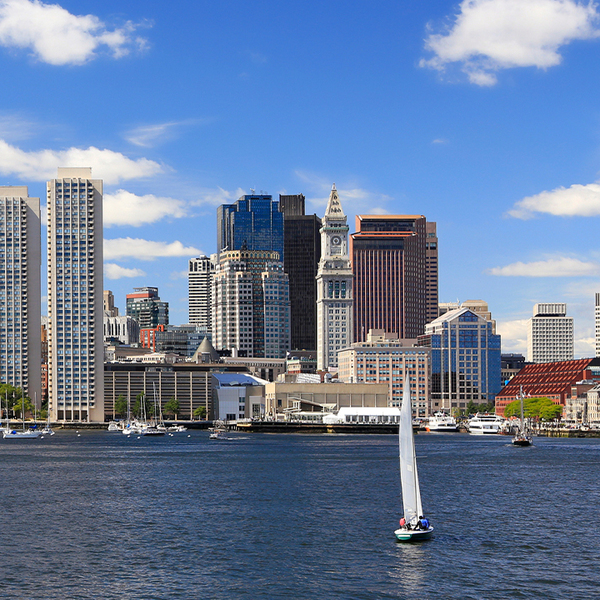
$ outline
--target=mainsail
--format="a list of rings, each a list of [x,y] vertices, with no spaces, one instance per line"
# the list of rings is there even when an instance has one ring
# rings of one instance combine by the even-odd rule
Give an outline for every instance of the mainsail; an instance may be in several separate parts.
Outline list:
[[[410,386],[408,377],[405,378],[402,404],[400,414],[399,437],[400,471],[404,517],[407,523],[413,522],[423,514],[422,509],[415,450],[414,438],[412,426],[412,409],[410,395]]]

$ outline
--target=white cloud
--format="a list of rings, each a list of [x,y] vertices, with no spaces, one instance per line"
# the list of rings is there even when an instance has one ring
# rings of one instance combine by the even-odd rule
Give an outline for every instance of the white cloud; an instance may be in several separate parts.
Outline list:
[[[600,264],[595,262],[585,262],[578,259],[565,257],[561,257],[528,263],[518,262],[502,267],[496,267],[489,270],[489,274],[500,276],[548,277],[583,277],[596,276],[600,275]]]
[[[206,189],[201,191],[197,200],[192,202],[193,205],[201,206],[203,205],[218,206],[222,204],[228,204],[236,201],[243,195],[250,193],[238,187],[235,191],[229,191],[219,187],[215,189]]]
[[[176,139],[179,129],[187,127],[206,124],[212,121],[208,118],[202,119],[192,119],[139,126],[127,132],[124,137],[127,141],[141,147],[152,147],[169,140]]]
[[[72,147],[64,151],[44,150],[30,152],[24,151],[0,139],[0,175],[16,175],[21,179],[31,181],[45,181],[57,176],[57,167],[91,166],[94,177],[101,179],[107,184],[116,184],[123,180],[142,178],[152,176],[162,172],[164,167],[154,161],[143,158],[133,160],[118,152],[106,149],[102,150],[92,146],[86,149]]]
[[[158,197],[151,194],[139,196],[125,190],[120,189],[115,194],[104,194],[103,211],[104,226],[123,225],[138,226],[156,222],[166,217],[179,218],[186,216],[187,212],[183,201],[166,197]]]
[[[592,337],[576,338],[575,341],[574,346],[574,351],[575,357],[585,357],[583,358],[595,357],[595,338]]]
[[[544,213],[556,216],[583,216],[587,217],[600,215],[600,183],[592,183],[587,185],[575,184],[568,188],[560,187],[550,191],[544,191],[537,195],[526,197],[516,203],[514,208],[507,213],[515,218],[526,219],[532,218],[537,213]]]
[[[526,354],[527,344],[527,327],[528,319],[518,319],[509,321],[497,321],[497,333],[501,335],[502,353],[519,353]]]
[[[38,60],[54,65],[81,65],[96,57],[100,49],[107,49],[116,59],[130,53],[132,48],[143,49],[146,45],[146,40],[135,35],[135,30],[140,26],[128,21],[121,27],[110,30],[99,18],[93,15],[73,15],[57,4],[46,4],[38,0],[0,0],[0,45],[10,48],[29,49]]]
[[[112,260],[125,259],[132,259],[152,261],[158,258],[183,257],[192,257],[200,255],[201,250],[190,246],[186,247],[181,242],[177,241],[170,243],[164,242],[160,242],[128,237],[128,238],[104,239],[104,259]]]
[[[136,268],[126,268],[116,264],[112,263],[104,263],[104,275],[106,279],[115,280],[123,278],[129,278],[145,276],[146,274],[143,270]]]
[[[387,195],[373,192],[351,184],[335,184],[345,214],[389,214],[389,210],[384,206],[393,199]],[[313,205],[315,211],[323,213],[327,204],[333,182],[322,177],[298,170],[294,174],[310,189],[307,193],[307,202]]]
[[[496,72],[501,69],[520,67],[535,67],[543,69],[557,65],[561,62],[560,48],[575,40],[583,40],[597,37],[600,33],[597,27],[599,17],[596,3],[573,0],[463,0],[454,21],[446,33],[432,33],[425,40],[426,49],[433,53],[433,58],[420,60],[420,66],[435,68],[442,71],[451,63],[460,63],[472,83],[482,86],[491,86],[497,82]]]

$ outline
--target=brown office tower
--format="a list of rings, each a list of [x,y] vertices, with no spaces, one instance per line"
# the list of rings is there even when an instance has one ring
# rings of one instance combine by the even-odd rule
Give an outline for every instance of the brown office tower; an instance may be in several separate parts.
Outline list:
[[[427,237],[426,244],[426,271],[427,293],[427,317],[426,322],[428,323],[434,320],[439,316],[438,307],[439,302],[438,283],[438,243],[436,222],[426,222],[426,233]]]
[[[433,237],[430,241],[435,240],[435,255],[428,252],[428,232],[435,236],[435,223],[429,224],[423,215],[357,215],[356,220],[357,233],[352,234],[352,264],[355,281],[354,322],[355,341],[365,341],[370,329],[377,329],[396,334],[401,338],[415,338],[424,333],[425,324],[437,316],[437,238]]]
[[[321,253],[321,237],[319,232],[322,220],[315,215],[305,215],[305,197],[301,194],[296,195],[279,195],[279,208],[284,216],[284,270],[289,278],[290,318],[290,350],[316,350],[317,322],[317,291],[316,276]]]

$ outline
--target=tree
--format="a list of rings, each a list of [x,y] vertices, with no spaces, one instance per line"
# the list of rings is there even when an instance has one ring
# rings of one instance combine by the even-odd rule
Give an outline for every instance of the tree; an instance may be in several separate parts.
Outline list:
[[[559,418],[562,414],[562,406],[555,403],[547,397],[534,397],[523,399],[524,413],[524,417],[547,421]],[[507,405],[505,409],[505,418],[516,416],[520,417],[520,400],[515,400]]]
[[[24,397],[24,399],[22,395],[19,399],[15,398],[9,398],[9,403],[13,403],[11,408],[14,414],[19,418],[23,418],[23,406],[26,415],[28,411],[29,412],[33,412],[33,405],[29,397]]]
[[[194,417],[198,417],[200,419],[205,419],[206,417],[206,409],[204,406],[200,406],[194,410],[193,415]]]
[[[163,407],[163,411],[165,414],[175,418],[180,411],[180,405],[179,401],[175,398],[171,398]]]
[[[127,401],[123,395],[119,395],[115,402],[114,411],[116,416],[125,416],[127,413],[127,408],[128,404]]]
[[[154,416],[154,408],[153,403],[146,397],[144,393],[139,393],[136,397],[136,402],[133,409],[133,412],[136,417],[143,418],[148,418]]]

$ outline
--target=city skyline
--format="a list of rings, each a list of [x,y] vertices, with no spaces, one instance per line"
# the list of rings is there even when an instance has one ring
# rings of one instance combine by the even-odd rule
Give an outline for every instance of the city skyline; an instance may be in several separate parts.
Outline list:
[[[0,64],[20,94],[7,95],[0,106],[0,168],[6,185],[27,186],[32,197],[45,198],[45,181],[54,177],[57,167],[90,166],[96,178],[104,180],[105,288],[114,291],[116,304],[124,313],[125,295],[136,287],[157,286],[170,306],[172,324],[187,323],[187,260],[216,252],[216,207],[252,193],[306,195],[306,213],[323,216],[331,184],[335,182],[351,225],[357,214],[422,214],[438,224],[440,302],[481,298],[497,319],[503,352],[525,352],[527,324],[534,303],[565,302],[575,323],[575,357],[594,357],[594,297],[600,289],[600,257],[592,230],[600,210],[598,115],[594,101],[599,84],[593,76],[598,59],[599,7],[569,0],[441,2],[402,3],[383,1],[371,7],[333,3],[251,6],[235,0],[226,6],[203,6],[183,1],[179,12],[161,4],[101,2],[86,3],[86,16],[73,0],[55,5],[16,0],[0,10]]]

